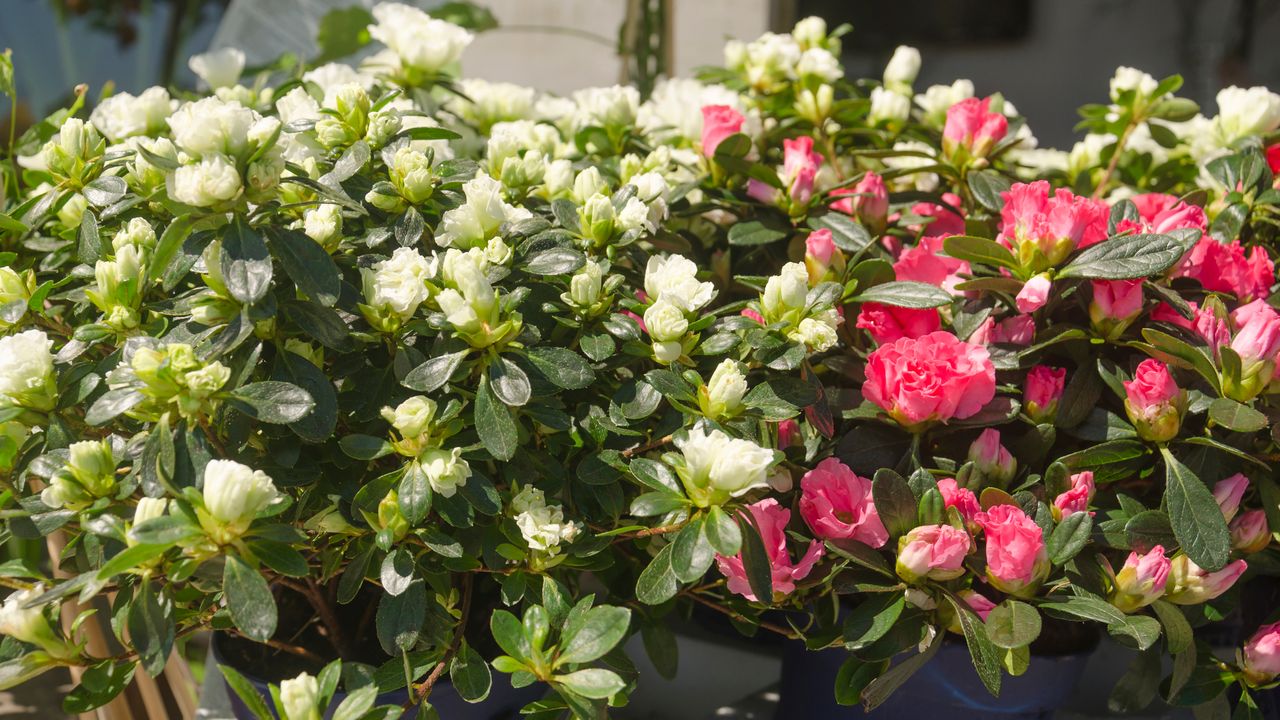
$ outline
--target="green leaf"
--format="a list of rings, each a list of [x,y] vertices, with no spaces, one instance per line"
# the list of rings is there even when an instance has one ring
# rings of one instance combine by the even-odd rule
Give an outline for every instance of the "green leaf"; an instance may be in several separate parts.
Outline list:
[[[118,388],[106,392],[93,403],[85,414],[85,422],[90,425],[102,425],[141,403],[146,398],[138,391],[131,388]]]
[[[164,591],[157,592],[148,582],[142,582],[128,608],[127,623],[130,644],[137,653],[145,671],[153,677],[159,676],[173,648],[175,637],[175,628],[172,605]]]
[[[1140,278],[1163,273],[1171,267],[1189,251],[1199,237],[1199,232],[1182,233],[1176,231],[1168,234],[1138,234],[1108,239],[1085,249],[1056,275],[1060,278],[1110,279],[1115,280]]]
[[[166,515],[145,520],[129,529],[129,537],[138,543],[166,548],[196,535],[200,533],[200,529],[189,522],[185,517],[174,515]]]
[[[1077,555],[1088,542],[1092,528],[1092,516],[1087,512],[1075,512],[1061,521],[1049,537],[1046,543],[1046,548],[1051,562],[1055,565],[1063,565]]]
[[[560,643],[561,653],[558,659],[558,664],[586,663],[598,659],[613,649],[626,636],[630,621],[631,612],[628,608],[608,606],[598,606],[572,618],[564,629]]]
[[[1150,705],[1157,693],[1162,674],[1160,653],[1152,650],[1137,653],[1126,672],[1115,685],[1108,700],[1108,709],[1115,713],[1124,714],[1134,713]]]
[[[233,298],[246,305],[253,305],[265,296],[270,286],[273,272],[269,252],[260,234],[238,218],[226,227],[221,240],[220,266],[223,282]]]
[[[741,554],[750,589],[760,603],[772,604],[773,598],[772,566],[758,528],[752,516],[744,511],[738,515],[738,523],[741,529],[743,538]]]
[[[804,408],[817,402],[818,396],[814,387],[800,378],[787,376],[773,378],[755,386],[743,397],[742,402],[748,407],[760,410],[766,420],[777,422],[795,416]]]
[[[500,356],[489,364],[490,386],[497,398],[509,407],[516,407],[525,405],[531,397],[531,386],[528,377],[520,367],[505,357]]]
[[[97,581],[105,583],[120,573],[138,566],[161,556],[170,548],[171,544],[135,544],[118,553],[102,565],[96,574]]]
[[[904,535],[916,526],[918,518],[917,500],[906,479],[891,469],[883,468],[875,473],[872,485],[872,491],[874,503],[881,520],[892,537]]]
[[[226,683],[245,705],[257,720],[271,720],[275,717],[269,709],[264,699],[251,682],[232,667],[225,664],[219,664],[218,669]]]
[[[629,470],[636,479],[646,486],[658,492],[682,495],[682,488],[674,473],[667,465],[648,458],[638,457],[630,461]]]
[[[412,649],[416,643],[426,618],[427,602],[427,595],[424,581],[416,579],[399,595],[383,594],[378,605],[375,621],[377,636],[383,648],[388,654],[395,655]]]
[[[858,650],[871,644],[883,637],[897,621],[905,607],[905,599],[903,594],[890,592],[872,594],[846,615],[842,632],[845,648],[849,650]]]
[[[64,698],[62,705],[64,711],[71,713],[87,713],[106,704],[125,690],[132,680],[137,664],[133,661],[114,663],[106,659],[85,670],[78,685]]]
[[[1158,545],[1164,547],[1166,552],[1171,554],[1178,548],[1178,541],[1174,535],[1168,515],[1161,510],[1146,510],[1131,516],[1124,526],[1124,532],[1127,545],[1136,550],[1144,552]]]
[[[594,699],[606,699],[622,690],[627,685],[618,674],[610,670],[599,668],[589,668],[563,675],[553,676],[553,683],[560,683],[575,693],[584,697]]]
[[[718,506],[712,506],[709,511],[703,524],[707,538],[716,553],[727,557],[735,555],[740,551],[742,540],[741,532],[736,522]]]
[[[516,423],[508,407],[496,398],[490,386],[489,377],[482,377],[475,397],[475,418],[476,428],[483,446],[497,460],[510,460],[516,449],[518,438]]]
[[[89,264],[95,263],[101,256],[101,244],[98,220],[92,211],[87,210],[83,213],[78,233],[78,241],[77,259],[81,262]]]
[[[1164,628],[1166,641],[1169,653],[1175,655],[1185,652],[1194,647],[1194,636],[1191,626],[1180,608],[1164,600],[1157,600],[1151,606]]]
[[[268,231],[271,241],[271,249],[287,275],[303,293],[323,306],[330,307],[336,303],[341,289],[341,280],[338,269],[331,256],[319,244],[303,233],[293,230],[272,228]]]
[[[1211,403],[1208,410],[1209,418],[1227,429],[1239,432],[1255,432],[1266,428],[1268,424],[1266,415],[1248,406],[1228,398],[1218,398]]]
[[[462,350],[456,352],[435,356],[415,368],[405,375],[401,383],[406,387],[421,392],[432,392],[445,385],[469,352],[469,350]]]
[[[811,215],[806,222],[811,229],[826,229],[831,231],[834,244],[842,251],[850,255],[856,255],[867,249],[874,240],[868,230],[854,219],[840,212],[828,212],[821,215]]]
[[[118,176],[102,176],[83,186],[82,193],[91,205],[98,207],[106,207],[120,200],[128,190],[128,186],[123,178]]]
[[[532,254],[526,258],[521,266],[527,273],[545,276],[554,275],[566,275],[574,272],[586,263],[586,256],[581,252],[575,249],[567,247],[551,247],[551,248]]]
[[[852,706],[857,704],[865,688],[888,668],[888,660],[874,661],[864,661],[851,654],[842,664],[837,673],[835,684],[835,698],[838,704],[846,706]]]
[[[430,510],[432,501],[432,495],[430,483],[425,471],[417,461],[408,464],[397,488],[398,505],[406,520],[412,525],[416,525],[425,519]]]
[[[954,610],[966,641],[974,668],[983,684],[994,698],[999,696],[1001,684],[1001,654],[988,636],[979,617],[967,604],[949,591],[946,595]]]
[[[371,38],[367,27],[374,23],[374,18],[367,9],[358,6],[334,8],[325,13],[320,19],[317,31],[316,42],[320,53],[313,64],[321,64],[352,55],[368,43]]]
[[[967,184],[975,200],[987,210],[993,213],[998,213],[1002,210],[1004,203],[1001,193],[1009,190],[1011,184],[1010,180],[993,170],[980,170],[967,175]]]
[[[527,660],[531,653],[531,645],[519,620],[511,613],[505,610],[498,610],[490,616],[490,628],[492,636],[502,650],[507,654],[523,662]]]
[[[226,555],[225,559],[223,589],[233,624],[246,637],[259,642],[265,642],[274,634],[277,624],[277,610],[275,600],[266,581],[261,574],[235,555]]]
[[[492,683],[492,679],[489,667],[482,656],[477,652],[464,640],[450,665],[450,678],[454,687],[465,701],[471,703],[481,702],[488,697]]]
[[[636,597],[640,602],[650,605],[660,604],[674,597],[678,589],[678,582],[672,564],[673,545],[666,545],[659,552],[640,575],[637,581],[635,592]]]
[[[566,348],[542,346],[530,348],[527,352],[527,356],[534,366],[550,381],[559,387],[567,389],[581,389],[590,386],[595,377],[594,372],[583,357]]]
[[[359,460],[373,460],[393,453],[394,449],[386,439],[378,437],[357,434],[343,437],[339,441],[339,448],[349,457]]]
[[[702,519],[695,519],[686,525],[675,537],[672,564],[678,580],[682,582],[691,582],[700,578],[706,573],[715,557],[715,553],[704,530],[704,523]]]
[[[378,689],[376,685],[365,685],[350,692],[337,707],[332,716],[332,720],[359,720],[372,709],[378,694]]]
[[[971,236],[951,236],[944,239],[943,247],[946,254],[954,258],[973,263],[996,267],[1002,267],[1014,270],[1020,270],[1021,265],[1009,250],[990,239]]]
[[[897,664],[867,684],[862,693],[863,707],[869,713],[881,704],[917,671],[931,660],[942,646],[943,633],[937,633],[925,650]]]
[[[1167,448],[1161,448],[1166,467],[1166,483],[1165,496],[1173,532],[1183,550],[1194,563],[1208,571],[1218,570],[1226,564],[1230,551],[1230,537],[1223,514],[1207,486],[1186,466],[1175,458]]]
[[[309,393],[294,384],[280,381],[261,381],[240,387],[231,394],[232,404],[247,415],[263,422],[275,424],[289,424],[303,419],[314,409],[315,403]]]
[[[877,285],[852,298],[849,302],[864,303],[873,303],[906,308],[923,309],[939,307],[950,304],[953,298],[947,291],[930,284],[913,281],[895,281]]]
[[[985,622],[987,635],[995,646],[1006,649],[1014,649],[1030,645],[1040,635],[1042,624],[1040,615],[1032,605],[1009,598],[991,610]]]
[[[308,565],[304,556],[297,550],[283,542],[261,538],[254,538],[247,543],[253,554],[267,566],[279,574],[291,577],[306,577],[309,573]]]

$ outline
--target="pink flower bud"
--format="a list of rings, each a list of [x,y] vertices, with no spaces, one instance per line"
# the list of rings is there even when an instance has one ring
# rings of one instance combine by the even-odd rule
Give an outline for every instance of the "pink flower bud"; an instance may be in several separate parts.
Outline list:
[[[1120,336],[1129,325],[1141,312],[1143,305],[1142,279],[1129,280],[1092,281],[1093,297],[1089,307],[1089,315],[1094,329],[1105,338],[1114,339]]]
[[[1177,435],[1186,406],[1186,396],[1176,383],[1166,365],[1155,359],[1147,359],[1140,364],[1135,372],[1134,380],[1123,382],[1127,395],[1125,406],[1129,418],[1136,428],[1140,437],[1152,442],[1166,442]]]
[[[801,515],[816,536],[825,539],[852,539],[877,549],[887,543],[888,535],[873,502],[871,481],[856,474],[836,458],[828,458],[801,478],[801,496],[799,507]]]
[[[1215,483],[1213,490],[1213,495],[1221,510],[1225,519],[1229,522],[1235,517],[1241,502],[1250,484],[1249,480],[1243,473],[1237,473]]]
[[[1028,373],[1023,398],[1024,411],[1036,423],[1052,422],[1056,414],[1059,402],[1064,390],[1066,370],[1042,365],[1034,366]]]
[[[1042,307],[1046,304],[1051,286],[1051,280],[1047,274],[1041,273],[1028,280],[1016,296],[1016,304],[1020,313],[1030,313]]]
[[[801,442],[799,424],[793,419],[787,419],[778,423],[777,429],[778,443],[778,449],[786,449]]]
[[[993,332],[992,341],[996,343],[1024,346],[1030,345],[1034,338],[1035,332],[1035,324],[1033,316],[1024,314],[1005,319],[996,325]]]
[[[822,162],[822,155],[813,152],[813,137],[803,136],[798,139],[784,139],[784,163],[783,167],[784,181],[793,205],[806,205],[812,197],[814,181]]]
[[[996,606],[996,604],[984,596],[972,590],[962,590],[958,594],[965,602],[980,618],[984,623],[989,614]]]
[[[1227,397],[1243,402],[1250,401],[1265,389],[1275,375],[1277,354],[1280,350],[1280,316],[1262,301],[1256,300],[1233,313],[1233,319],[1240,328],[1229,345],[1241,359],[1240,378],[1224,374],[1223,392]]]
[[[1048,573],[1050,566],[1041,528],[1018,507],[1011,505],[998,505],[977,516],[977,520],[982,527],[986,540],[987,580],[990,585],[1009,594],[1023,596],[1031,594]]]
[[[1258,629],[1245,645],[1240,655],[1240,664],[1247,680],[1254,686],[1269,684],[1280,672],[1280,621]]]
[[[969,489],[959,487],[957,481],[953,478],[944,478],[937,481],[937,487],[943,499],[945,507],[954,507],[965,522],[966,526],[971,526],[971,530],[976,532],[979,528],[976,524],[976,517],[983,510],[975,494]]]
[[[831,208],[857,217],[865,226],[875,234],[882,232],[887,224],[889,201],[888,191],[881,176],[873,172],[867,172],[858,183],[851,188],[843,188],[832,191],[832,196],[848,196],[831,203]]]
[[[986,484],[1002,487],[1008,484],[1016,474],[1017,463],[1009,451],[1002,445],[1000,432],[993,428],[986,428],[971,445],[968,452],[968,460],[974,463],[974,467]]]
[[[1162,546],[1157,545],[1144,555],[1135,552],[1131,552],[1120,572],[1115,574],[1110,602],[1123,612],[1131,613],[1154,602],[1164,594],[1171,565]]]
[[[845,256],[835,244],[832,233],[829,229],[824,228],[810,233],[806,239],[806,247],[805,264],[812,285],[828,279],[839,279],[838,275],[843,272],[845,265]],[[833,278],[832,274],[838,276]]]
[[[758,202],[769,205],[777,205],[781,204],[783,197],[782,191],[762,181],[752,178],[748,180],[747,189],[747,195]]]
[[[970,549],[970,539],[968,533],[948,525],[928,525],[914,528],[899,539],[896,567],[897,574],[908,582],[915,582],[925,577],[935,580],[948,580],[957,578],[964,574],[963,562]]]
[[[1053,513],[1059,521],[1077,512],[1086,512],[1095,490],[1094,475],[1092,471],[1084,471],[1071,476],[1071,487],[1056,497],[1053,502]]]
[[[1200,604],[1218,597],[1230,589],[1247,568],[1247,563],[1243,560],[1237,560],[1214,572],[1210,572],[1201,568],[1184,555],[1178,555],[1172,560],[1167,598],[1172,603],[1186,605]]]
[[[1230,522],[1229,528],[1233,548],[1247,554],[1258,552],[1264,549],[1270,544],[1271,536],[1265,512],[1259,508],[1242,513]]]
[[[1004,114],[990,111],[991,98],[982,99],[968,98],[952,105],[948,110],[943,133],[943,151],[950,158],[957,159],[985,157],[1008,132],[1008,122]]]
[[[792,561],[787,546],[786,526],[790,520],[791,511],[780,506],[775,499],[767,498],[746,507],[758,527],[771,565],[771,580],[774,597],[763,599],[767,603],[772,603],[776,597],[789,594],[795,590],[795,581],[804,579],[824,553],[824,547],[819,541],[812,541],[802,559],[797,562]],[[760,601],[752,591],[748,580],[742,553],[731,557],[717,555],[717,564],[720,571],[728,580],[727,586],[729,590],[751,601]]]
[[[902,338],[917,338],[941,329],[941,321],[937,309],[931,308],[923,309],[905,308],[874,303],[863,303],[856,321],[856,327],[867,330],[874,341],[879,345],[890,343]]]
[[[1228,323],[1209,307],[1199,307],[1195,312],[1192,327],[1204,340],[1213,353],[1215,358],[1219,356],[1218,349],[1228,344],[1232,338]]]
[[[710,159],[714,154],[715,150],[724,139],[732,135],[740,132],[745,119],[743,115],[735,109],[726,105],[708,105],[701,108],[703,120],[701,143],[703,154]]]
[[[762,315],[758,312],[750,308],[744,308],[740,314],[764,326],[765,321]]]

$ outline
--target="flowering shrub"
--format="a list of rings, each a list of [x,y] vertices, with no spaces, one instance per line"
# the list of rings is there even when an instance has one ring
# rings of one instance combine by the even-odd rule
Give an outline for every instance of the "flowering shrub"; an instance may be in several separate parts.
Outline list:
[[[1272,528],[1280,528],[1273,432],[1280,316],[1270,304],[1279,196],[1269,141],[1280,127],[1280,97],[1262,88],[1222,90],[1212,119],[1176,93],[1181,81],[1120,68],[1106,103],[1082,108],[1087,136],[1069,152],[1042,149],[1008,99],[975,97],[969,81],[914,90],[919,54],[901,47],[878,82],[848,82],[837,61],[843,32],[816,20],[726,48],[726,67],[660,83],[647,100],[629,87],[583,89],[567,99],[455,75],[471,32],[399,4],[375,7],[368,35],[386,47],[359,67],[279,64],[275,76],[243,77],[243,55],[225,50],[192,60],[210,92],[114,94],[80,120],[85,94],[23,135],[5,172],[0,279],[0,463],[7,530],[57,549],[51,568],[5,563],[0,685],[11,686],[58,665],[86,669],[65,707],[80,712],[109,700],[137,671],[158,674],[179,638],[210,627],[302,657],[308,673],[274,678],[279,712],[290,719],[318,717],[343,675],[348,718],[371,712],[377,692],[407,686],[414,706],[446,675],[466,700],[485,699],[496,671],[549,690],[531,716],[596,718],[637,690],[621,641],[638,633],[659,670],[676,671],[668,620],[696,605],[808,644],[848,650],[834,697],[873,708],[953,637],[968,644],[977,674],[994,695],[1057,636],[1105,633],[1144,652],[1118,693],[1147,688],[1175,705],[1222,706],[1228,686],[1268,688],[1279,674],[1276,624],[1264,626],[1234,658],[1217,659],[1195,630],[1232,613],[1249,578],[1276,572]],[[76,624],[55,625],[56,607],[109,610],[120,654],[90,652]],[[276,635],[302,602],[312,645],[301,650]],[[1173,656],[1171,676],[1160,685],[1161,653]],[[236,671],[232,685],[266,713]]]

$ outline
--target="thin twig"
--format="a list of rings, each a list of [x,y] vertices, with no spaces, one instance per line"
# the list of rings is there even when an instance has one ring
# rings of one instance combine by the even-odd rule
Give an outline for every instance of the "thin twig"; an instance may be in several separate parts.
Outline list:
[[[762,620],[755,620],[747,618],[729,608],[723,606],[706,598],[695,592],[688,592],[688,596],[702,604],[735,619],[750,623],[790,639],[800,639],[797,635],[791,631],[775,624]]]
[[[1138,123],[1132,120],[1126,127],[1118,139],[1110,161],[1099,184],[1095,189],[1092,195],[1092,199],[1098,200],[1102,195],[1113,174],[1117,167],[1121,154],[1128,139]]]
[[[634,455],[646,452],[669,443],[672,439],[672,435],[669,434],[642,446],[635,447],[625,450],[620,453],[622,457],[629,458]]]
[[[442,658],[435,666],[424,682],[412,691],[409,699],[403,706],[403,710],[408,710],[416,705],[421,705],[429,696],[434,686],[443,675],[446,668],[460,646],[469,620],[472,593],[473,575],[468,573],[463,575],[463,582],[461,602],[461,617],[450,644]]]

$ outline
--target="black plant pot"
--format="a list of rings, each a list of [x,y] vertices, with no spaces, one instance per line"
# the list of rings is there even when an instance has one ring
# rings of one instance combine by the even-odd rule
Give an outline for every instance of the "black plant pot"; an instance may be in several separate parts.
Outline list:
[[[519,711],[524,705],[541,697],[545,692],[545,686],[537,684],[522,688],[512,688],[506,674],[494,673],[489,696],[480,703],[469,703],[463,700],[445,675],[433,688],[429,700],[440,716],[448,720],[518,720]],[[231,689],[227,687],[231,709],[237,720],[254,720],[255,716]],[[272,705],[267,681],[233,664],[236,670],[242,674],[267,701],[268,708]],[[375,705],[389,704],[403,705],[409,698],[406,687],[378,695]],[[213,658],[220,666],[228,663],[220,645],[227,641],[222,633],[214,633],[211,644]],[[335,693],[325,714],[327,720],[346,696],[346,692],[340,690]],[[416,707],[402,717],[412,720],[418,716]]]

